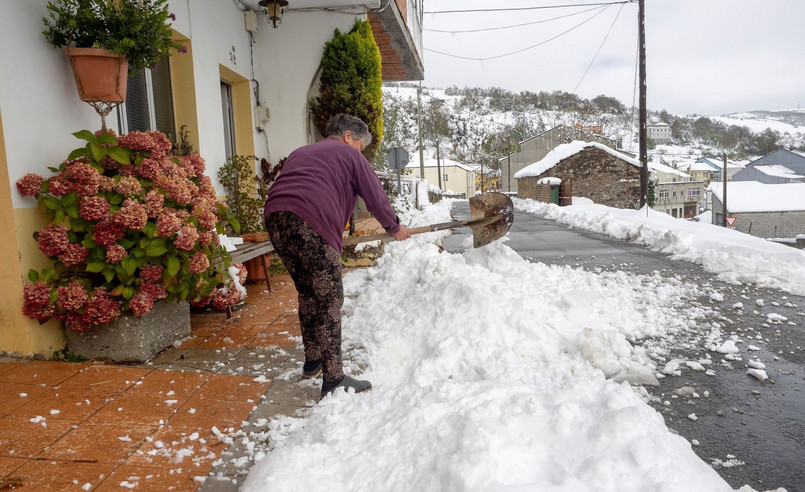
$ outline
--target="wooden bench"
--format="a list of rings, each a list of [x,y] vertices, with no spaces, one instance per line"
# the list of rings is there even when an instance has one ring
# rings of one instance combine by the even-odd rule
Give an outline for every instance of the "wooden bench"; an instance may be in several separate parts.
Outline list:
[[[264,270],[266,286],[268,291],[272,290],[270,282],[269,266],[270,262],[270,255],[274,250],[273,245],[268,241],[256,242],[244,243],[236,246],[236,250],[230,253],[232,263],[242,263],[255,258],[259,258]],[[229,306],[226,310],[227,318],[232,318],[231,309]]]

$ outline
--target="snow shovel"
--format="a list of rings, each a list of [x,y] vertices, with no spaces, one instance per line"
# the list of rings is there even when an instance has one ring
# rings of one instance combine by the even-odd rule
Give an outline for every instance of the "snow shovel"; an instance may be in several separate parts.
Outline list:
[[[485,245],[505,235],[513,223],[514,211],[511,199],[502,193],[494,192],[490,192],[474,196],[469,199],[469,204],[471,212],[471,219],[466,221],[455,221],[428,225],[409,229],[411,235],[469,226],[473,232],[473,246],[477,248]],[[343,242],[345,246],[374,241],[389,241],[394,239],[388,232],[368,235],[347,237]]]

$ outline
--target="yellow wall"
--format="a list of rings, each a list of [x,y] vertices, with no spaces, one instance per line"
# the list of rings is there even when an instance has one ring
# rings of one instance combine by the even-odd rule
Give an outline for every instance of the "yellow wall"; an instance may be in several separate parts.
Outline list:
[[[220,72],[221,80],[227,83],[231,86],[232,92],[235,133],[236,153],[239,155],[254,155],[253,125],[252,122],[252,107],[250,93],[250,84],[248,79],[223,66],[219,66]]]
[[[174,41],[187,47],[187,53],[177,53],[169,58],[171,77],[171,81],[177,139],[183,124],[188,134],[188,139],[197,153],[200,149],[199,134],[199,128],[197,114],[192,47],[190,40],[174,32]]]
[[[64,348],[64,337],[60,322],[52,321],[42,325],[22,314],[22,300],[23,284],[28,283],[27,272],[30,268],[40,269],[49,265],[49,261],[38,249],[32,236],[33,232],[47,224],[47,217],[37,208],[14,209],[11,198],[11,192],[2,123],[2,115],[0,115],[0,237],[17,238],[0,249],[0,327],[0,352],[5,352],[28,356],[38,354],[51,359],[54,351]]]

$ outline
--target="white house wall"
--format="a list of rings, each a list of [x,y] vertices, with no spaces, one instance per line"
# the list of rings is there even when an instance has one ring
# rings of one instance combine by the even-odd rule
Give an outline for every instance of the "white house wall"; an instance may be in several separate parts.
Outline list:
[[[219,195],[225,194],[217,181],[217,171],[226,161],[224,134],[224,121],[221,98],[221,78],[219,65],[226,67],[248,80],[252,80],[250,36],[245,29],[244,13],[231,1],[211,0],[192,0],[188,2],[180,1],[171,1],[171,9],[177,16],[176,30],[191,39],[199,138],[199,152],[206,162],[208,175],[212,177]],[[253,108],[255,104],[252,93],[250,103]],[[187,4],[191,10],[187,16]],[[186,56],[181,53],[173,56]],[[255,55],[259,51],[255,47]]]
[[[260,101],[269,108],[270,116],[266,129],[270,148],[266,149],[266,157],[274,164],[298,147],[308,143],[307,114],[307,99],[322,58],[324,44],[332,39],[336,27],[342,32],[349,32],[358,16],[325,11],[295,12],[286,12],[277,30],[267,23],[264,13],[259,15],[259,30],[256,37],[255,52],[255,74],[260,83]],[[266,145],[266,136],[257,136],[254,143],[258,149]]]
[[[100,129],[100,118],[90,106],[79,100],[69,61],[61,52],[47,43],[41,32],[45,28],[42,19],[46,14],[47,0],[3,0],[0,4],[0,109],[3,117],[6,154],[9,165],[9,178],[12,188],[13,208],[36,208],[35,200],[22,198],[13,184],[27,173],[47,174],[47,167],[60,164],[72,149],[82,146],[82,142],[71,135],[81,129]]]

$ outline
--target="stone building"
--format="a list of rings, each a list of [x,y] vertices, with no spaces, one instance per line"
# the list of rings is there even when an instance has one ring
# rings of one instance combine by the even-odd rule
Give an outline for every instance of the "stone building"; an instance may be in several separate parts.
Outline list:
[[[582,130],[562,125],[560,125],[520,142],[518,151],[499,160],[501,173],[501,191],[516,192],[518,184],[514,175],[527,166],[540,160],[559,145],[566,144],[576,140],[595,142],[613,149],[616,149],[616,142],[601,135],[583,132]]]
[[[727,217],[736,217],[733,229],[755,236],[765,238],[794,238],[805,233],[805,183],[769,184],[751,181],[731,181],[727,187]],[[711,183],[707,192],[712,195],[712,219],[714,225],[721,225],[723,214],[723,183]]]
[[[640,162],[597,142],[587,142],[575,141],[567,144],[560,145],[550,152],[541,160],[517,172],[514,177],[517,181],[518,197],[536,199],[537,182],[542,178],[553,177],[563,181],[572,180],[572,195],[588,198],[599,204],[617,208],[637,208],[640,200]]]

